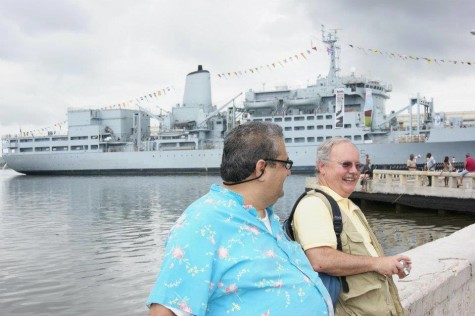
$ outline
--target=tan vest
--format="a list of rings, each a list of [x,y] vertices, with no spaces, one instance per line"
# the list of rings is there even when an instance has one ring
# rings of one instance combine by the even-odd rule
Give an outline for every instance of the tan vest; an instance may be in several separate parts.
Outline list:
[[[336,305],[335,315],[373,315],[377,316],[390,315],[405,315],[404,311],[400,302],[397,290],[392,278],[384,276],[376,272],[367,272],[346,277],[349,287],[349,293],[341,292],[337,306]],[[342,247],[343,252],[353,255],[359,255],[370,256],[370,255],[363,243],[363,238],[354,225],[348,218],[344,212],[342,212],[343,224],[343,230],[341,235]],[[358,209],[356,212],[361,221],[369,233],[372,242],[379,256],[384,256],[384,252],[362,212]]]

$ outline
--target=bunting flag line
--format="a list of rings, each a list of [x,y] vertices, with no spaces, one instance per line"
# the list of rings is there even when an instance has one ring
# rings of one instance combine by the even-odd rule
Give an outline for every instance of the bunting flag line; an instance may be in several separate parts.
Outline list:
[[[308,60],[308,57],[318,51],[326,51],[329,55],[331,52],[331,48],[326,45],[323,48],[313,44],[311,40],[311,49],[305,49],[297,53],[289,55],[288,57],[262,65],[252,67],[241,70],[230,71],[216,74],[219,79],[226,79],[246,75],[250,75],[258,73],[263,70],[267,70],[271,71],[276,69],[279,65],[281,69],[291,62],[302,61]],[[404,60],[423,61],[429,63],[433,63],[437,64],[444,63],[451,63],[455,65],[457,64],[470,66],[474,65],[472,61],[461,61],[445,59],[439,59],[428,57],[419,57],[411,55],[407,55],[394,52],[388,52],[377,49],[360,47],[353,44],[346,44],[351,48],[360,50],[367,54],[371,53],[389,57],[390,58],[398,58]]]
[[[407,55],[395,52],[391,52],[383,51],[379,49],[365,48],[357,46],[353,44],[347,44],[350,48],[355,49],[362,51],[366,54],[370,53],[382,55],[391,58],[396,58],[404,60],[423,61],[429,63],[441,64],[450,63],[455,65],[457,64],[470,66],[474,65],[472,61],[461,61],[445,59],[438,59],[430,57],[420,57],[411,55]]]
[[[290,62],[305,61],[313,54],[314,54],[320,50],[311,41],[311,45],[310,49],[306,49],[282,59],[262,65],[252,67],[244,69],[225,72],[216,74],[219,79],[227,79],[233,77],[239,77],[245,75],[250,75],[258,73],[263,70],[267,70],[271,71],[277,68],[284,68],[285,64],[289,64]]]

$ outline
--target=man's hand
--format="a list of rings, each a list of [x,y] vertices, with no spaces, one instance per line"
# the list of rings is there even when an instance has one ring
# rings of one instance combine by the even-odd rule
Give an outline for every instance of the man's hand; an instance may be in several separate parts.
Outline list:
[[[411,261],[409,257],[404,256],[400,255],[395,256],[381,257],[374,257],[374,265],[373,270],[383,275],[390,276],[397,274],[401,278],[405,277],[403,270],[403,264],[399,261],[404,261],[409,267],[411,270]]]

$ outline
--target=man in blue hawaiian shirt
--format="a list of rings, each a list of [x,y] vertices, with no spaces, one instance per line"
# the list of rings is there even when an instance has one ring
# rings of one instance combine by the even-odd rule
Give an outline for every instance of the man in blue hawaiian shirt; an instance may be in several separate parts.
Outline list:
[[[293,163],[288,157],[283,139],[282,129],[277,125],[265,122],[251,122],[237,127],[228,134],[225,140],[221,168],[222,185],[213,185],[208,193],[190,205],[176,222],[170,233],[159,275],[147,301],[151,315],[264,315],[268,316],[285,315],[333,315],[333,308],[329,294],[298,244],[285,238],[277,216],[273,212],[272,206],[283,193],[283,184],[289,174]]]

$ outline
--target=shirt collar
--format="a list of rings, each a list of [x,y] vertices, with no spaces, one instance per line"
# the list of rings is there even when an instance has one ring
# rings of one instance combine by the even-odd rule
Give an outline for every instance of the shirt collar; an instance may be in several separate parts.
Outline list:
[[[326,193],[330,195],[336,202],[339,202],[343,204],[349,209],[350,207],[350,202],[349,198],[346,198],[342,197],[337,193],[330,188],[326,186],[322,185],[319,185],[322,190]]]
[[[220,193],[231,198],[237,202],[241,205],[252,214],[256,216],[257,217],[259,216],[257,210],[251,205],[244,205],[244,197],[240,194],[228,189],[214,183],[211,187],[211,191],[219,192]],[[274,214],[272,205],[266,208],[267,215],[271,219],[272,219]]]

